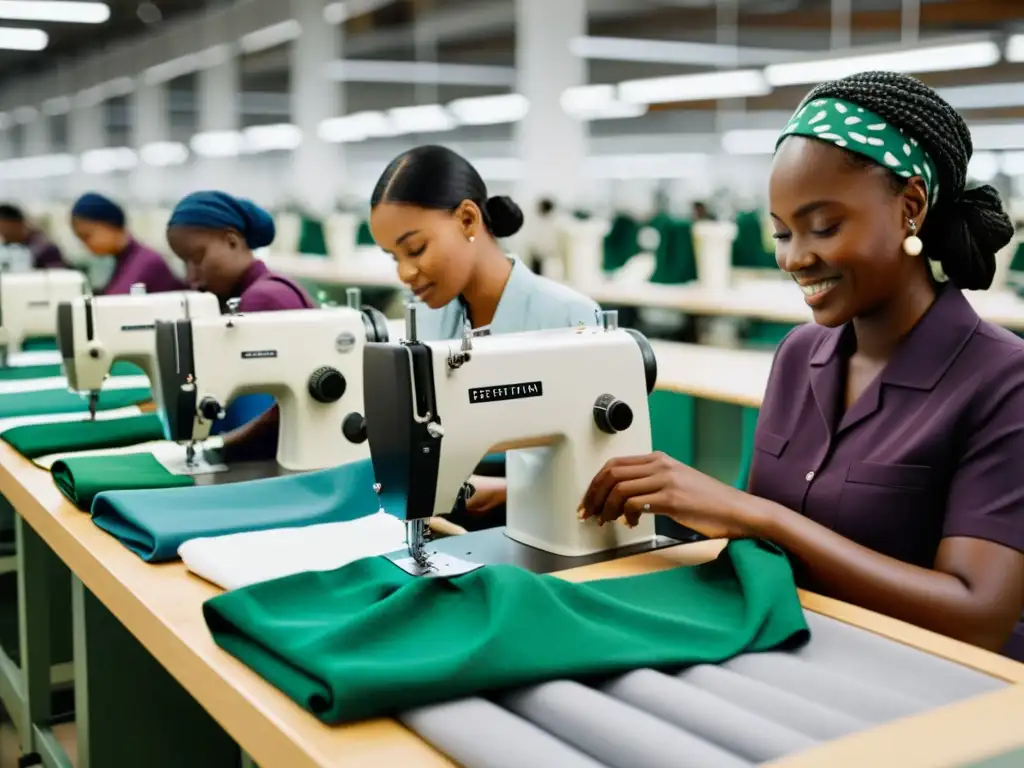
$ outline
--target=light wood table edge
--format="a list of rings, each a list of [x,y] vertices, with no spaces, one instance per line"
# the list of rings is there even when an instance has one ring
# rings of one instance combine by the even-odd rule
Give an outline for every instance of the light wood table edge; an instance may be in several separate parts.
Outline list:
[[[44,496],[57,497],[70,514],[81,516],[52,485],[49,475],[21,457],[5,444],[0,445],[0,490],[26,520],[93,593],[258,763],[291,767],[380,764],[397,759],[405,766],[444,766],[452,763],[394,720],[382,719],[334,728],[333,746],[346,746],[351,754],[318,754],[304,747],[301,731],[284,722],[268,707],[262,697],[284,697],[234,658],[216,648],[217,659],[192,648],[109,570],[49,509]],[[940,728],[955,713],[962,730],[982,732],[993,727],[992,700],[1021,704],[1014,737],[1024,741],[1024,729],[1018,727],[1024,717],[1024,686],[1018,685],[826,744],[806,754],[820,755],[832,768],[851,750],[877,759],[883,752],[862,752],[875,746],[890,755],[894,746],[920,748],[918,741],[922,721]],[[808,609],[929,652],[1005,680],[1022,680],[1024,666],[889,618],[811,593],[801,592],[801,602]],[[584,567],[556,574],[572,581],[635,575],[715,559],[726,542],[706,541]],[[1010,736],[979,747],[974,739],[959,745],[971,758],[980,758],[1014,744]],[[218,673],[218,667],[233,668],[232,681]],[[778,763],[789,768],[791,761],[804,760],[802,754]],[[326,728],[307,715],[310,729]],[[253,713],[265,720],[262,724],[253,724]],[[792,763],[793,768],[824,763]],[[124,549],[125,558],[136,556]]]
[[[658,379],[654,391],[664,391],[687,395],[697,398],[753,408],[761,408],[763,397],[742,396],[730,393],[725,393],[721,390],[713,388],[691,386],[687,384],[675,382],[669,379]]]

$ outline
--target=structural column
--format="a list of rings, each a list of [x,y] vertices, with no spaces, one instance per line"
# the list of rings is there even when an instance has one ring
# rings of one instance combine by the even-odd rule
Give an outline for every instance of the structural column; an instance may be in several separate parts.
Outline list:
[[[568,88],[584,85],[587,77],[585,61],[570,52],[570,39],[586,34],[586,0],[516,0],[516,63],[520,93],[529,100],[530,106],[525,118],[518,126],[518,148],[524,167],[524,178],[520,186],[520,204],[532,207],[538,198],[549,196],[562,206],[573,206],[586,182],[583,174],[587,148],[588,125],[568,115],[561,106],[562,93]]]
[[[86,94],[80,94],[75,100],[74,106],[68,114],[69,151],[81,160],[82,155],[88,151],[103,148],[106,144],[105,103],[94,99]],[[94,187],[96,179],[83,171],[80,164],[72,184],[74,197]]]
[[[132,176],[132,197],[134,202],[145,204],[161,203],[164,196],[160,181],[162,172],[161,168],[149,165],[142,160],[141,150],[148,145],[170,141],[170,117],[167,96],[167,87],[165,83],[149,84],[140,77],[135,91],[129,97],[131,117],[131,144],[136,151],[140,153],[139,162]]]
[[[341,57],[343,27],[324,23],[322,0],[292,0],[293,17],[301,24],[301,35],[290,43],[291,87],[291,111],[293,121],[303,133],[302,144],[293,152],[289,188],[291,197],[312,215],[324,217],[332,212],[346,182],[342,147],[322,141],[316,132],[321,121],[343,115],[343,96],[342,85],[328,78],[326,72],[329,63]]]
[[[198,73],[197,105],[198,109],[197,132],[202,133],[237,133],[241,127],[241,88],[239,59],[232,45],[219,43],[206,50],[206,65]],[[232,194],[245,195],[249,186],[241,172],[242,166],[237,157],[220,152],[231,147],[232,139],[225,138],[210,143],[217,152],[217,156],[197,157],[193,167],[195,175],[190,186],[197,188],[210,188],[223,190]]]

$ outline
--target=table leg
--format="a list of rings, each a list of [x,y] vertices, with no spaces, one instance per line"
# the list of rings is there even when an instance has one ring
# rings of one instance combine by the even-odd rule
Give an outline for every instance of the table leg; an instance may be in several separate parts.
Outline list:
[[[217,768],[241,764],[240,748],[181,686],[83,584],[72,576],[76,712],[78,752],[77,768],[108,768],[115,766],[144,765],[148,768]]]

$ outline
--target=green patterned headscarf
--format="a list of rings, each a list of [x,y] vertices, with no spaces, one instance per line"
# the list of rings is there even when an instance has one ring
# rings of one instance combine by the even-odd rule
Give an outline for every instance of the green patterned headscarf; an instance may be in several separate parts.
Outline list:
[[[935,165],[928,154],[915,138],[907,136],[898,128],[888,123],[881,117],[853,103],[835,98],[819,98],[800,106],[780,136],[776,146],[789,135],[798,135],[816,138],[861,155],[905,178],[922,176],[928,190],[930,204],[934,205],[939,195],[939,183]]]

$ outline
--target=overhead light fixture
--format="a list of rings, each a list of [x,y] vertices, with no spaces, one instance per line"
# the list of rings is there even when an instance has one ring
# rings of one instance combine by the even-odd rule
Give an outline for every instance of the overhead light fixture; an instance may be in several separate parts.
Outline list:
[[[623,82],[618,85],[618,96],[621,101],[632,103],[650,104],[752,97],[767,95],[772,90],[760,70],[735,70],[729,71],[641,79]]]
[[[110,9],[106,3],[98,2],[87,2],[76,0],[0,0],[0,18],[24,21],[37,21],[98,24],[108,21],[110,17]]]
[[[393,108],[388,111],[388,115],[396,130],[402,133],[426,133],[450,131],[457,127],[457,123],[452,114],[439,105],[432,104]]]
[[[84,173],[96,175],[108,174],[113,172],[130,170],[137,165],[138,159],[136,152],[129,147],[113,147],[92,150],[81,153],[81,169]]]
[[[6,27],[0,27],[0,49],[24,51],[42,51],[48,46],[48,36],[46,32],[38,29]]]
[[[190,154],[188,149],[184,144],[177,142],[154,142],[145,145],[140,149],[139,154],[142,161],[148,165],[156,167],[166,167],[180,165],[187,161]]]
[[[193,152],[202,157],[209,158],[224,158],[237,156],[243,151],[245,142],[243,136],[240,132],[227,130],[229,131],[208,131],[195,134],[190,141],[190,145]]]
[[[1005,57],[1008,62],[1020,62],[1024,61],[1024,34],[1016,34],[1010,36],[1007,41],[1005,49]]]
[[[726,131],[722,136],[721,143],[723,151],[732,155],[769,155],[774,153],[776,143],[781,135],[782,128],[777,130],[769,129],[743,129]]]
[[[938,94],[955,109],[959,110],[976,109],[989,109],[1024,106],[1024,84],[1013,82],[958,86],[938,89]]]
[[[451,113],[464,125],[487,125],[513,123],[522,120],[529,111],[529,102],[521,93],[459,99],[450,102],[447,106]]]
[[[838,79],[867,70],[884,70],[905,73],[919,73],[980,68],[991,66],[1000,61],[1000,50],[993,41],[976,41],[861,53],[853,55],[769,65],[764,71],[765,77],[772,86],[804,85]]]
[[[244,53],[253,53],[271,48],[289,42],[298,38],[302,31],[301,25],[296,19],[290,19],[261,29],[242,36],[239,40],[239,46]]]
[[[77,160],[75,156],[70,154],[54,154],[37,156],[0,161],[0,180],[8,181],[50,178],[70,175],[76,170]]]
[[[750,48],[714,43],[582,36],[574,38],[569,43],[570,52],[580,58],[602,60],[678,64],[711,67],[763,66],[768,64],[790,61],[800,55],[801,51],[760,48]]]
[[[46,100],[41,104],[42,113],[47,116],[55,116],[69,113],[73,107],[72,99],[67,96],[58,96]]]
[[[340,117],[327,119],[320,123],[318,127],[318,136],[324,141],[332,143],[351,143],[363,141],[369,138],[399,135],[400,132],[385,113],[377,111],[364,111]]]
[[[254,154],[271,151],[289,151],[297,148],[302,144],[303,136],[300,127],[290,124],[272,124],[245,128],[243,132],[244,143],[243,152]]]
[[[488,65],[475,65],[429,62],[425,61],[397,61],[344,59],[330,62],[326,67],[326,75],[329,79],[341,82],[376,82],[479,86],[512,87],[518,82],[515,67]]]
[[[616,86],[607,84],[572,87],[565,90],[560,98],[562,109],[568,114],[582,121],[622,118],[634,118],[644,115],[648,110],[647,105],[623,102],[618,100]]]

